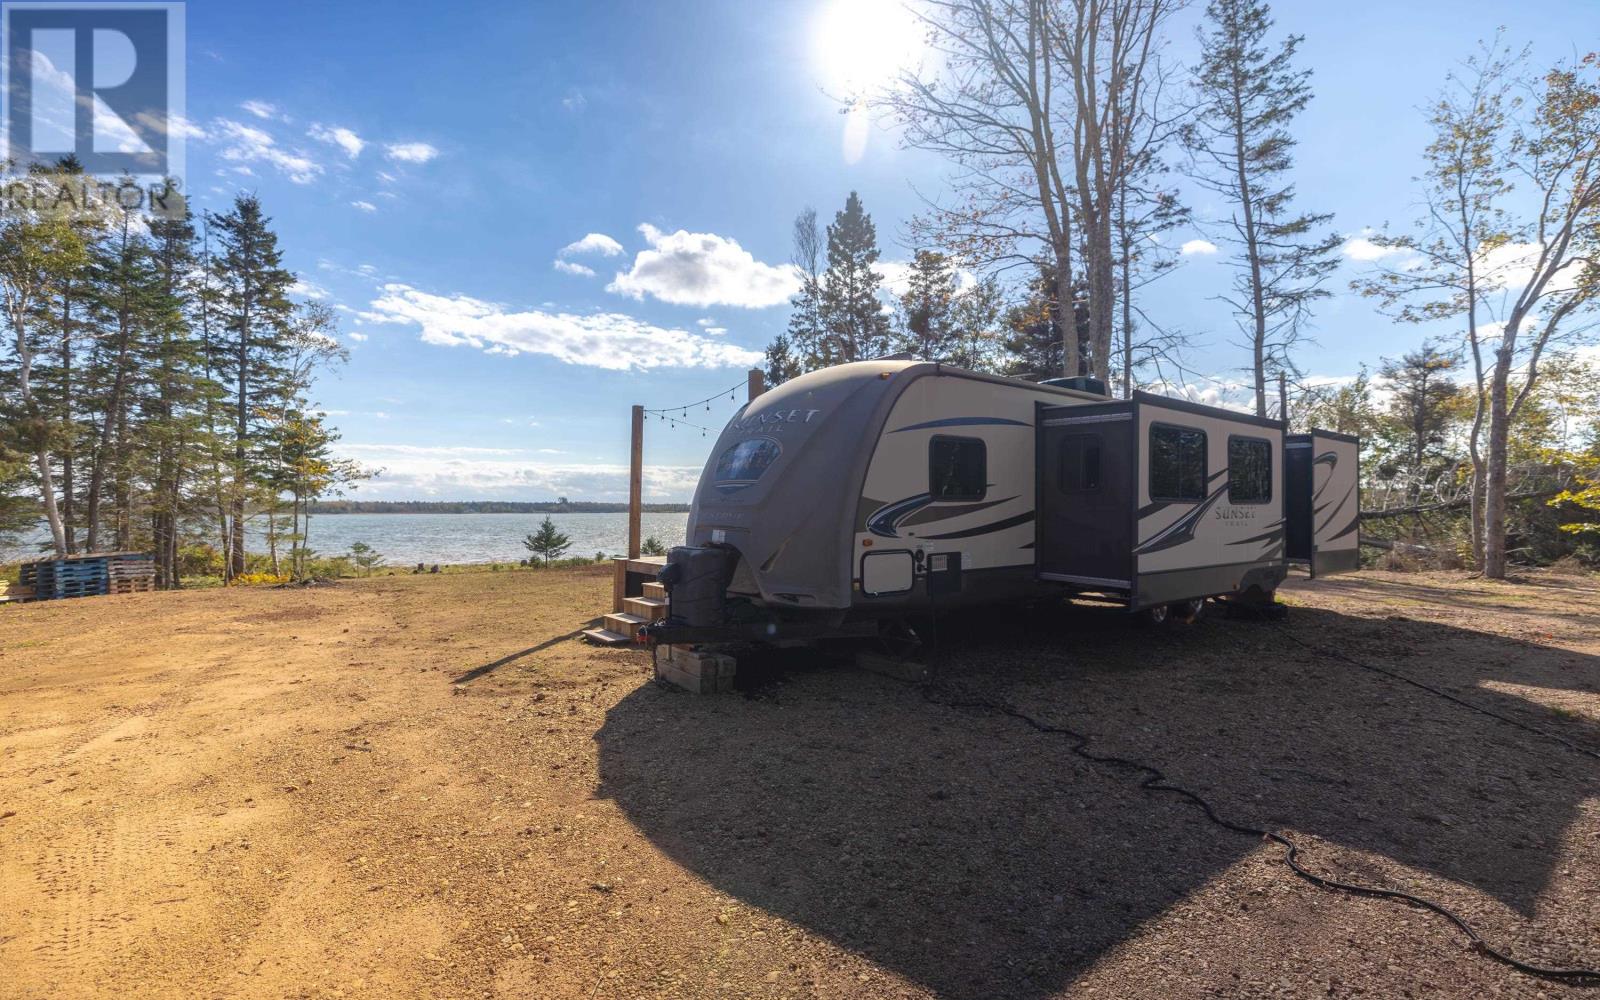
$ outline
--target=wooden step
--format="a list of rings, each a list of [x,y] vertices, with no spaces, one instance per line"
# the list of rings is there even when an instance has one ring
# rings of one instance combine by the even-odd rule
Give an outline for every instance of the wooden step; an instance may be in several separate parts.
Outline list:
[[[658,582],[651,581],[645,582],[642,586],[642,596],[648,598],[660,598],[664,599],[668,596],[665,586]]]
[[[632,643],[630,637],[607,629],[589,629],[582,632],[583,636],[593,642],[605,645],[619,645]]]
[[[660,621],[666,617],[668,601],[664,598],[650,597],[637,597],[624,600],[624,611],[652,622]]]
[[[642,626],[648,623],[648,619],[626,612],[606,614],[602,619],[603,628],[626,636],[631,640],[638,632]]]

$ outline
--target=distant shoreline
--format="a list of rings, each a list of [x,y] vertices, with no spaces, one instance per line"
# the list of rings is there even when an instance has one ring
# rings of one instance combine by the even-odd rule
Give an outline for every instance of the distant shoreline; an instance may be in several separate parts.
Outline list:
[[[407,514],[526,513],[623,513],[628,511],[628,504],[590,501],[545,502],[468,501],[331,501],[311,504],[309,512],[314,515],[359,514]],[[690,505],[680,503],[648,503],[641,506],[645,513],[687,513]]]

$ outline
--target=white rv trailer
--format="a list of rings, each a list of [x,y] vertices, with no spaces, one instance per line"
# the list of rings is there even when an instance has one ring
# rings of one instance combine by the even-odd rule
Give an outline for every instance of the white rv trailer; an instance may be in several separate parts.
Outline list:
[[[822,634],[841,623],[892,620],[937,608],[1093,592],[1161,617],[1165,610],[1219,595],[1269,602],[1292,561],[1302,561],[1317,575],[1356,569],[1358,441],[1335,434],[1286,435],[1281,422],[1145,393],[1120,401],[1067,385],[1030,383],[923,362],[887,359],[836,366],[799,377],[751,401],[732,418],[715,445],[693,499],[685,546],[673,549],[664,575],[672,605],[666,623],[645,630],[645,641],[679,642],[725,638]]]

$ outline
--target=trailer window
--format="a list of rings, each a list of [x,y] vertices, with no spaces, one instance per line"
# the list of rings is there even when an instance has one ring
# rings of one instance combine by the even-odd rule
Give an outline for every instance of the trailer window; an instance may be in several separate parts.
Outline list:
[[[1149,449],[1149,490],[1152,501],[1192,502],[1205,499],[1207,475],[1207,438],[1204,432],[1196,429],[1156,423],[1150,428]]]
[[[1096,434],[1073,434],[1062,437],[1059,455],[1059,489],[1063,492],[1081,492],[1099,490],[1101,477],[1101,437]]]
[[[929,493],[934,501],[953,500],[972,501],[984,498],[987,485],[985,444],[981,439],[938,436],[931,440],[929,454]]]
[[[773,439],[763,437],[744,440],[727,449],[718,460],[715,471],[714,485],[720,492],[729,493],[744,489],[757,481],[781,454],[781,445]]]
[[[1228,443],[1229,477],[1228,499],[1231,505],[1263,504],[1270,502],[1272,495],[1272,463],[1270,442],[1262,439],[1230,437]]]

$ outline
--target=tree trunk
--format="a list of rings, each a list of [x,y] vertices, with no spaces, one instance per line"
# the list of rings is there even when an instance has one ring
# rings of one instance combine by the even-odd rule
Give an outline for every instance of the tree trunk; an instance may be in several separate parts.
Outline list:
[[[63,300],[60,339],[60,349],[62,373],[61,388],[61,413],[63,424],[68,430],[68,437],[61,456],[62,476],[62,515],[66,554],[75,554],[77,550],[74,498],[74,474],[72,428],[72,402],[73,398],[72,369],[73,353],[71,339],[71,287],[63,291]]]
[[[1489,412],[1489,442],[1485,484],[1483,542],[1484,546],[1483,575],[1490,579],[1504,579],[1507,574],[1506,529],[1506,492],[1509,432],[1508,384],[1513,352],[1508,345],[1497,351],[1490,389]],[[1515,332],[1508,328],[1507,337],[1515,337]]]
[[[47,522],[51,533],[54,552],[57,558],[67,555],[63,523],[57,503],[47,436],[40,429],[35,444],[34,456]],[[33,354],[26,335],[26,319],[28,311],[26,302],[18,299],[8,302],[11,323],[16,339],[16,352],[19,364],[19,393],[25,412],[36,415],[35,404],[31,383]]]

